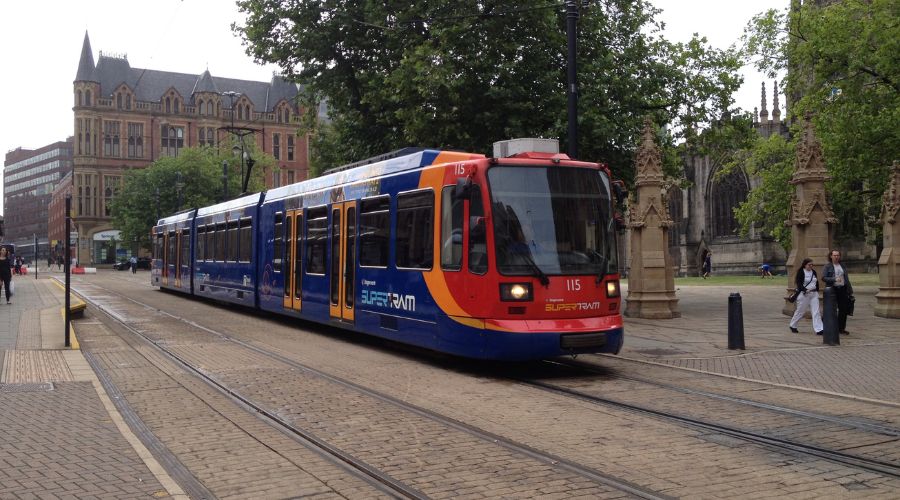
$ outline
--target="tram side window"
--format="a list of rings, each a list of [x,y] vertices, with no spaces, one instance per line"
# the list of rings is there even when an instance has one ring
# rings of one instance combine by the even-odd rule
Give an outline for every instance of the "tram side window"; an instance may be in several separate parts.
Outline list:
[[[191,234],[189,230],[185,230],[182,232],[181,253],[181,265],[185,266],[189,265],[190,261],[190,242]]]
[[[205,261],[210,261],[214,260],[215,238],[215,230],[214,225],[206,225],[206,237],[205,235],[206,242],[203,257]]]
[[[469,270],[474,273],[478,274],[482,274],[486,272],[488,267],[488,260],[486,236],[486,224],[481,194],[479,186],[473,184],[470,199],[469,236],[468,255],[469,253]]]
[[[327,233],[328,225],[326,206],[313,209],[310,209],[308,213],[306,238],[307,242],[307,250],[306,254],[307,260],[306,270],[307,274],[315,274],[324,275],[326,270]]]
[[[366,267],[387,267],[390,232],[390,199],[388,195],[381,197],[361,200],[360,204],[359,229],[359,265]]]
[[[176,243],[175,232],[169,232],[168,237],[169,237],[166,258],[167,265],[168,264],[174,265],[176,256]]]
[[[156,235],[154,251],[154,255],[156,259],[164,259],[164,233],[157,233]]]
[[[242,262],[250,262],[252,254],[252,243],[251,222],[251,218],[244,218],[240,220],[240,245],[239,260]]]
[[[460,270],[462,261],[463,236],[464,200],[453,196],[455,186],[447,186],[442,190],[441,225],[441,267],[445,270]]]
[[[230,262],[239,262],[239,231],[238,220],[227,222],[227,232],[228,236],[227,251],[227,260]]]
[[[215,260],[219,262],[224,262],[226,258],[226,250],[227,240],[226,223],[220,223],[216,225],[216,235]]]
[[[281,273],[284,249],[283,240],[284,229],[283,218],[283,212],[279,212],[275,214],[274,225],[274,242],[273,271],[277,273]]]
[[[206,243],[206,230],[205,226],[201,226],[197,228],[196,249],[195,259],[198,261],[204,260]]]
[[[431,190],[399,194],[397,200],[396,264],[398,268],[429,269],[433,266],[434,240],[433,226],[434,216],[434,196]]]

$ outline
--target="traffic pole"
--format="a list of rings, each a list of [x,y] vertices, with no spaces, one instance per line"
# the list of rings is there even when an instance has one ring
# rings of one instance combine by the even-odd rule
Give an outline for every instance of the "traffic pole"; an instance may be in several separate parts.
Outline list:
[[[65,343],[65,347],[71,347],[70,334],[70,289],[71,285],[70,281],[71,273],[70,267],[71,251],[71,195],[67,194],[65,200],[65,236],[66,240],[65,249],[65,310],[64,314],[65,318],[65,330],[64,335]]]

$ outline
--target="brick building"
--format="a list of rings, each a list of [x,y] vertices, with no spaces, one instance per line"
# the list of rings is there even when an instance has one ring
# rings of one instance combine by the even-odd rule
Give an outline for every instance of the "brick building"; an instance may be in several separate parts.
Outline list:
[[[266,185],[273,187],[306,179],[308,170],[308,142],[305,136],[298,135],[299,111],[296,102],[297,86],[276,75],[268,83],[212,76],[208,70],[196,75],[130,67],[127,57],[100,53],[95,65],[89,38],[86,32],[73,86],[74,133],[74,173],[62,186],[52,203],[63,204],[65,191],[72,193],[72,210],[78,235],[77,256],[79,262],[87,264],[111,263],[137,250],[128,245],[122,246],[117,240],[118,232],[111,225],[110,202],[121,185],[124,169],[146,167],[161,156],[177,156],[180,149],[205,145],[231,147],[237,135],[276,159],[277,167],[265,173]],[[51,207],[52,213],[65,211],[59,207]],[[54,235],[65,230],[53,228]]]
[[[54,190],[71,170],[73,161],[73,138],[69,137],[66,141],[59,141],[33,150],[20,147],[6,153],[3,172],[4,180],[4,194],[3,199],[5,219],[5,230],[4,241],[16,244],[18,254],[30,259],[34,256],[34,237],[38,239],[38,258],[45,259],[49,248],[48,241],[48,207]]]

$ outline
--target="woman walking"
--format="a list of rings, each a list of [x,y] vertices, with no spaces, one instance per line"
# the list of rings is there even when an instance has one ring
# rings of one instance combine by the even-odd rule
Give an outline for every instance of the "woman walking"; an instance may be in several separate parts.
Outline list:
[[[823,280],[827,287],[834,287],[838,313],[838,326],[840,334],[849,335],[849,333],[846,329],[847,320],[851,297],[853,296],[853,289],[846,268],[841,265],[841,252],[838,250],[833,250],[829,256],[829,262],[823,267]]]
[[[2,282],[2,286],[5,290],[6,300],[7,304],[11,304],[10,299],[11,296],[10,287],[12,276],[12,263],[7,247],[0,247],[0,282]]]
[[[790,331],[794,333],[798,333],[797,324],[807,311],[810,310],[814,329],[817,335],[822,335],[823,328],[822,318],[820,312],[818,290],[819,290],[818,279],[816,272],[813,267],[812,259],[805,258],[802,263],[795,276],[796,291],[800,291],[795,303],[796,308],[789,324]]]

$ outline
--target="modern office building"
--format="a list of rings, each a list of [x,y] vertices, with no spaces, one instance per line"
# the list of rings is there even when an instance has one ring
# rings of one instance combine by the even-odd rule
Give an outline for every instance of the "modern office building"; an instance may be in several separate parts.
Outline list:
[[[66,141],[60,141],[33,150],[20,147],[6,153],[3,171],[4,186],[3,190],[4,222],[4,241],[16,244],[18,254],[32,259],[34,255],[34,239],[38,240],[38,257],[46,259],[49,250],[48,237],[48,208],[54,190],[71,170],[73,163],[73,138],[69,137]]]

